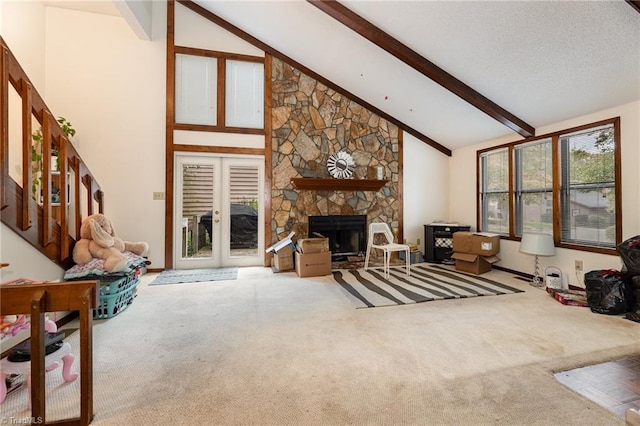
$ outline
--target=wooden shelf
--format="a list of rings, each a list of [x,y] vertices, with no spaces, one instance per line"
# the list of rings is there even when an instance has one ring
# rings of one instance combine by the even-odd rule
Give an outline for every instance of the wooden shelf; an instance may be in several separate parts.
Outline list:
[[[329,191],[377,191],[388,182],[388,180],[356,179],[314,178],[292,178],[291,182],[294,188],[300,190],[313,190],[320,191],[324,190]]]

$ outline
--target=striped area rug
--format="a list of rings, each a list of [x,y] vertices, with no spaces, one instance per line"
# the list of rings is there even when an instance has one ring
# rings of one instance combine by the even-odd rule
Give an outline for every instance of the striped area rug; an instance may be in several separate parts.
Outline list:
[[[519,293],[524,291],[484,277],[460,272],[437,265],[433,265],[424,263],[411,265],[411,275],[407,276],[404,271],[404,267],[396,269],[392,268],[389,279],[385,279],[382,271],[373,269],[339,270],[333,271],[333,278],[341,287],[358,308],[411,304],[438,300]]]

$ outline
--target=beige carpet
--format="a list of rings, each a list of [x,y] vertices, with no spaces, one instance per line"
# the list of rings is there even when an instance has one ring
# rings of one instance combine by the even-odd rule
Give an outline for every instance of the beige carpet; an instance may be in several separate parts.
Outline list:
[[[143,276],[137,297],[128,310],[109,320],[95,321],[94,332],[95,419],[91,425],[394,425],[398,424],[417,425],[623,425],[622,419],[556,382],[551,373],[640,352],[640,324],[620,318],[593,314],[586,308],[563,306],[543,291],[498,270],[485,275],[526,291],[506,297],[489,297],[357,310],[329,276],[301,279],[293,273],[273,274],[270,268],[240,268],[237,280],[162,286],[147,286],[157,274]],[[63,384],[58,371],[47,373],[50,420],[77,413],[78,383]],[[2,418],[28,416],[26,391],[20,390],[0,405]],[[78,332],[66,340],[77,347]]]

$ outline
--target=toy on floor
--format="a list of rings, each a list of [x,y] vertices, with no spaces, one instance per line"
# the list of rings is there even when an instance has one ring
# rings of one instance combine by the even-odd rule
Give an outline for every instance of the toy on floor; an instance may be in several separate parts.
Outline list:
[[[73,381],[78,377],[78,373],[72,373],[71,368],[75,358],[71,351],[71,346],[67,343],[61,341],[56,333],[57,329],[56,323],[50,320],[45,320],[45,329],[49,335],[52,335],[56,341],[45,348],[58,348],[45,356],[45,368],[46,372],[52,371],[60,366],[60,361],[62,361],[63,367],[62,374],[65,382],[69,382]],[[16,375],[27,375],[27,386],[29,390],[29,399],[31,396],[31,369],[30,360],[15,362],[9,360],[10,356],[0,361],[0,403],[4,402],[7,394],[7,377],[14,379]],[[19,356],[23,355],[18,352]]]
[[[104,270],[109,273],[124,271],[127,265],[127,259],[123,253],[125,251],[129,251],[140,256],[144,256],[148,254],[149,247],[147,242],[133,242],[125,241],[118,237],[110,220],[102,214],[93,214],[84,219],[81,226],[80,235],[81,238],[77,241],[73,250],[73,260],[78,264],[85,264],[90,262],[94,258],[102,259],[105,261]]]

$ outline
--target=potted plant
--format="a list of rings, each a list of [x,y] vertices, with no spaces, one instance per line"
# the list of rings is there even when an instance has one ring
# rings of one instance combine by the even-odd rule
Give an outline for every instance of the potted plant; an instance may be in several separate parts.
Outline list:
[[[42,155],[43,151],[42,147],[44,140],[42,130],[42,128],[40,128],[32,133],[32,139],[33,141],[31,149],[32,171],[33,178],[32,181],[32,193],[35,200],[42,178]],[[58,117],[57,121],[66,137],[69,139],[76,134],[76,130],[73,128],[71,123],[64,117]],[[60,167],[60,163],[58,149],[54,146],[52,150],[52,166],[54,171],[59,171]]]

